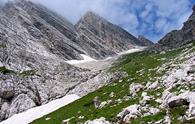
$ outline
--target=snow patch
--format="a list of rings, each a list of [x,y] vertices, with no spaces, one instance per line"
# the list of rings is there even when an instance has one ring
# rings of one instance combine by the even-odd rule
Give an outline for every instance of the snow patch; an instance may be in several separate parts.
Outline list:
[[[55,100],[52,101],[44,105],[30,109],[24,112],[17,114],[14,115],[10,118],[0,123],[1,124],[27,124],[41,117],[43,117],[43,116],[48,114],[64,106],[80,98],[79,96],[72,94],[74,95],[69,95],[65,96],[62,98]]]
[[[114,57],[116,56],[105,58],[107,59],[102,60],[98,60],[94,59],[91,57],[84,54],[80,54],[83,58],[83,60],[71,60],[65,61],[69,64],[74,65],[85,63],[87,62],[91,62],[96,61],[94,62],[109,60],[113,58]],[[130,49],[130,50],[119,53],[117,53],[118,56],[126,54],[130,54],[131,53],[142,51],[145,47],[137,47],[139,48]]]
[[[92,61],[98,61],[94,59],[89,56],[82,54],[81,55],[83,58],[83,60],[71,60],[65,61],[69,64],[73,64],[71,65],[78,64]]]
[[[132,53],[141,51],[145,48],[134,48],[136,49],[132,49],[119,53],[117,54],[119,55],[129,54]]]

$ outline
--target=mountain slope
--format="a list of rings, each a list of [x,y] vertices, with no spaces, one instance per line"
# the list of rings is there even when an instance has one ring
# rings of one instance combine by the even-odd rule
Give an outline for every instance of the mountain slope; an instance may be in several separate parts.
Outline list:
[[[152,53],[148,51],[144,51],[137,53],[126,55],[119,60],[111,69],[111,71],[124,71],[128,73],[128,77],[122,78],[109,83],[103,87],[94,92],[90,93],[82,98],[56,111],[44,116],[39,119],[34,121],[32,124],[56,123],[59,124],[63,122],[70,123],[70,124],[81,123],[90,124],[90,120],[94,120],[94,123],[98,121],[93,119],[101,118],[98,120],[104,124],[117,123],[115,124],[126,123],[131,123],[135,124],[146,123],[160,123],[164,124],[169,123],[188,123],[193,122],[193,114],[194,108],[191,106],[190,111],[188,108],[190,107],[188,101],[192,106],[194,103],[187,100],[190,99],[194,99],[194,96],[190,97],[187,92],[194,93],[194,84],[193,86],[195,80],[194,76],[195,70],[188,75],[188,71],[192,68],[188,68],[195,64],[195,42],[190,43],[177,49],[168,50],[168,51]],[[98,95],[100,99],[100,106],[97,110],[93,103],[93,99]],[[176,95],[185,93],[183,97],[176,97]],[[104,117],[108,122],[104,122],[106,121],[100,117]],[[51,118],[48,120],[45,118]]]
[[[76,38],[76,34],[73,29],[74,29],[73,26],[66,21],[62,20],[59,16],[55,15],[45,8],[41,6],[32,3],[28,1],[20,1],[18,2],[11,2],[7,3],[3,9],[4,16],[10,20],[12,24],[13,23],[18,26],[20,26],[23,28],[20,30],[28,31],[29,36],[31,37],[32,41],[38,42],[44,46],[47,50],[49,52],[53,54],[55,54],[62,58],[66,60],[75,59],[81,59],[83,58],[79,55],[85,52],[69,38],[71,37],[74,39],[75,36]]]
[[[166,35],[157,45],[153,46],[155,49],[150,48],[144,51],[123,56],[111,67],[110,72],[120,71],[128,73],[128,76],[109,82],[103,87],[62,108],[43,117],[32,122],[32,124],[47,123],[83,123],[88,124],[95,123],[112,124],[110,123],[119,124],[127,123],[138,124],[146,123],[157,124],[193,124],[195,121],[195,81],[195,49],[194,32],[195,10],[193,7],[193,13],[180,31],[174,31]],[[98,110],[94,104],[95,99],[100,104]],[[98,100],[94,98],[100,98]],[[45,118],[51,118],[48,120]]]

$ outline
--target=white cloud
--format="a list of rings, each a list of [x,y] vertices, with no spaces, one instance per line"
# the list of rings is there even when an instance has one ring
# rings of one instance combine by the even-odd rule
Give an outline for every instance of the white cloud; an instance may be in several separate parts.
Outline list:
[[[58,0],[54,0],[56,1],[50,0],[35,0],[33,1],[38,2],[59,13],[75,24],[87,11],[93,11],[102,16],[108,20],[113,23],[121,26],[128,31],[129,31],[135,35],[137,35],[137,31],[138,32],[136,29],[139,23],[136,15],[130,12],[128,9],[126,5],[129,3],[128,0],[64,0],[66,1]]]
[[[190,0],[178,0],[180,1],[176,0],[151,0],[155,6],[156,6],[158,10],[157,12],[159,16],[164,17],[168,17],[168,19],[171,15],[171,18],[176,18],[180,16],[184,13],[189,10]]]

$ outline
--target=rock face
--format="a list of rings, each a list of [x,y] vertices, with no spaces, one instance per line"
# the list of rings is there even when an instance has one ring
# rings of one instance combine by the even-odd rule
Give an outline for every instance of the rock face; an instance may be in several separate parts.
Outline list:
[[[195,27],[194,29],[195,25],[195,5],[193,8],[193,12],[191,16],[189,18],[184,24],[184,25],[181,30],[175,30],[169,33],[159,41],[159,45],[160,44],[164,46],[173,47],[177,47],[187,43],[193,40],[195,40]]]
[[[142,41],[145,46],[149,46],[154,45],[154,43],[148,39],[141,35],[139,35],[138,38],[138,40]]]
[[[3,11],[1,15],[1,21],[2,28],[5,27],[12,28],[13,33],[11,35],[10,29],[5,30],[2,30],[1,34],[4,35],[4,34],[8,35],[8,37],[12,38],[17,44],[23,48],[34,51],[35,53],[39,49],[40,54],[42,49],[42,54],[47,55],[51,53],[56,55],[61,58],[66,60],[75,59],[81,59],[83,58],[79,55],[84,52],[79,46],[75,44],[73,40],[76,38],[76,33],[74,29],[74,26],[67,21],[61,17],[42,6],[24,0],[20,0],[17,2],[10,2],[6,4],[3,8]],[[29,44],[30,43],[26,44],[24,43],[31,42],[38,49],[31,49],[35,47],[28,48],[27,45],[31,45]],[[17,34],[14,38],[13,36],[15,32]],[[17,40],[17,39],[21,41],[17,41]],[[22,43],[23,40],[23,45]]]
[[[75,27],[79,34],[79,43],[82,48],[86,50],[89,55],[95,58],[104,58],[117,53],[121,52],[125,50],[128,50],[136,46],[147,46],[147,44],[146,44],[130,34],[121,28],[117,26],[112,24],[106,20],[96,14],[92,12],[88,12],[76,25]],[[94,49],[89,49],[89,48],[93,48]]]

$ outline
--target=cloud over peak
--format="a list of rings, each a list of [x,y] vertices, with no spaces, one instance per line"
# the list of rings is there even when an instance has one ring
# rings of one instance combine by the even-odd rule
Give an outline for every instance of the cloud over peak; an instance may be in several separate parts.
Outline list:
[[[186,21],[192,11],[192,7],[195,2],[195,0],[54,0],[30,0],[32,1],[40,3],[53,10],[65,17],[70,21],[75,24],[87,11],[93,11],[113,23],[122,27],[126,30],[132,34],[136,36],[143,35],[147,37],[153,41],[157,41],[168,32],[174,29],[178,29],[182,27],[184,21]],[[8,0],[0,0],[1,4]]]

